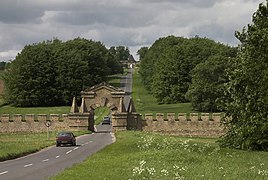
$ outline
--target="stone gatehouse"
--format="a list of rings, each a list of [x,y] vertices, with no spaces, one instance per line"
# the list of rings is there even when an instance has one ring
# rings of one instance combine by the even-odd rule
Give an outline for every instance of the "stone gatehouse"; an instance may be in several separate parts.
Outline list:
[[[220,121],[223,116],[221,113],[192,113],[188,114],[184,113],[172,113],[162,114],[164,113],[148,114],[142,115],[136,112],[134,102],[130,99],[129,104],[125,105],[124,100],[126,93],[122,90],[114,87],[106,83],[102,83],[87,89],[81,92],[81,105],[77,105],[76,98],[74,97],[70,113],[62,115],[56,114],[45,115],[39,114],[40,115],[28,114],[24,115],[16,114],[15,115],[5,114],[0,115],[0,133],[7,132],[19,132],[23,131],[40,132],[48,130],[45,125],[47,121],[51,122],[50,130],[89,130],[94,131],[94,110],[98,107],[106,106],[111,110],[112,124],[112,130],[113,132],[125,130],[138,130],[150,132],[155,132],[180,135],[201,136],[219,136],[225,133],[224,127],[222,127]]]
[[[111,110],[112,120],[112,127],[113,131],[121,130],[125,130],[132,129],[141,130],[141,123],[140,116],[135,110],[134,104],[131,99],[130,102],[127,106],[124,103],[124,98],[126,94],[123,90],[114,87],[106,83],[102,83],[100,84],[84,90],[81,93],[82,102],[80,107],[77,106],[75,97],[73,100],[71,111],[69,115],[70,127],[75,128],[79,127],[80,129],[82,128],[94,131],[94,110],[99,107],[103,107],[103,106],[107,107]]]

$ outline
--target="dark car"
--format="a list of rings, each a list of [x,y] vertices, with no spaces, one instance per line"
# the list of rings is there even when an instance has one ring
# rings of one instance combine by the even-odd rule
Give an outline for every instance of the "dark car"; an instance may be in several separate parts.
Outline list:
[[[56,138],[56,145],[57,147],[62,145],[63,144],[69,144],[75,146],[76,146],[76,138],[72,132],[59,132]]]
[[[109,116],[105,116],[103,119],[102,124],[103,126],[105,124],[110,125],[111,123],[110,117]]]

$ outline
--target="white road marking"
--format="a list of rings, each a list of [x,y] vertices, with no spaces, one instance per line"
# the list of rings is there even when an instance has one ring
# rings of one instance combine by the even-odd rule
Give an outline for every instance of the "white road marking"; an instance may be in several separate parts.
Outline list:
[[[55,157],[57,158],[56,159],[60,157],[60,155],[59,155]]]
[[[65,153],[68,154],[72,152],[72,150],[69,150],[69,151]]]
[[[79,148],[80,147],[76,147],[72,150],[75,150]]]
[[[0,175],[2,175],[8,173],[8,171],[3,171],[5,172],[1,172]]]
[[[90,143],[88,142],[85,143],[86,145]]]
[[[43,159],[45,160],[41,160],[44,162],[49,161],[49,159]]]
[[[89,141],[89,143],[92,143],[94,141]]]
[[[81,146],[84,146],[84,144],[81,144]]]
[[[26,167],[24,168],[34,165],[32,164],[28,164],[23,166]]]

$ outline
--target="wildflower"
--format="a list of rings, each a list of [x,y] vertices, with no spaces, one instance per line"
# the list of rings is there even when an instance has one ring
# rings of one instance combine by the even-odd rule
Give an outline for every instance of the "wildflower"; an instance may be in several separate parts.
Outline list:
[[[161,175],[167,176],[169,173],[166,169],[162,169],[160,172],[163,174]]]

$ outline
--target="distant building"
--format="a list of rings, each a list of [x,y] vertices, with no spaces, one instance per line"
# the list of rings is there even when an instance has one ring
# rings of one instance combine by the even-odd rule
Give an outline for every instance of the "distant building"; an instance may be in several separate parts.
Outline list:
[[[127,64],[128,68],[134,68],[137,62],[131,54],[128,58]]]

